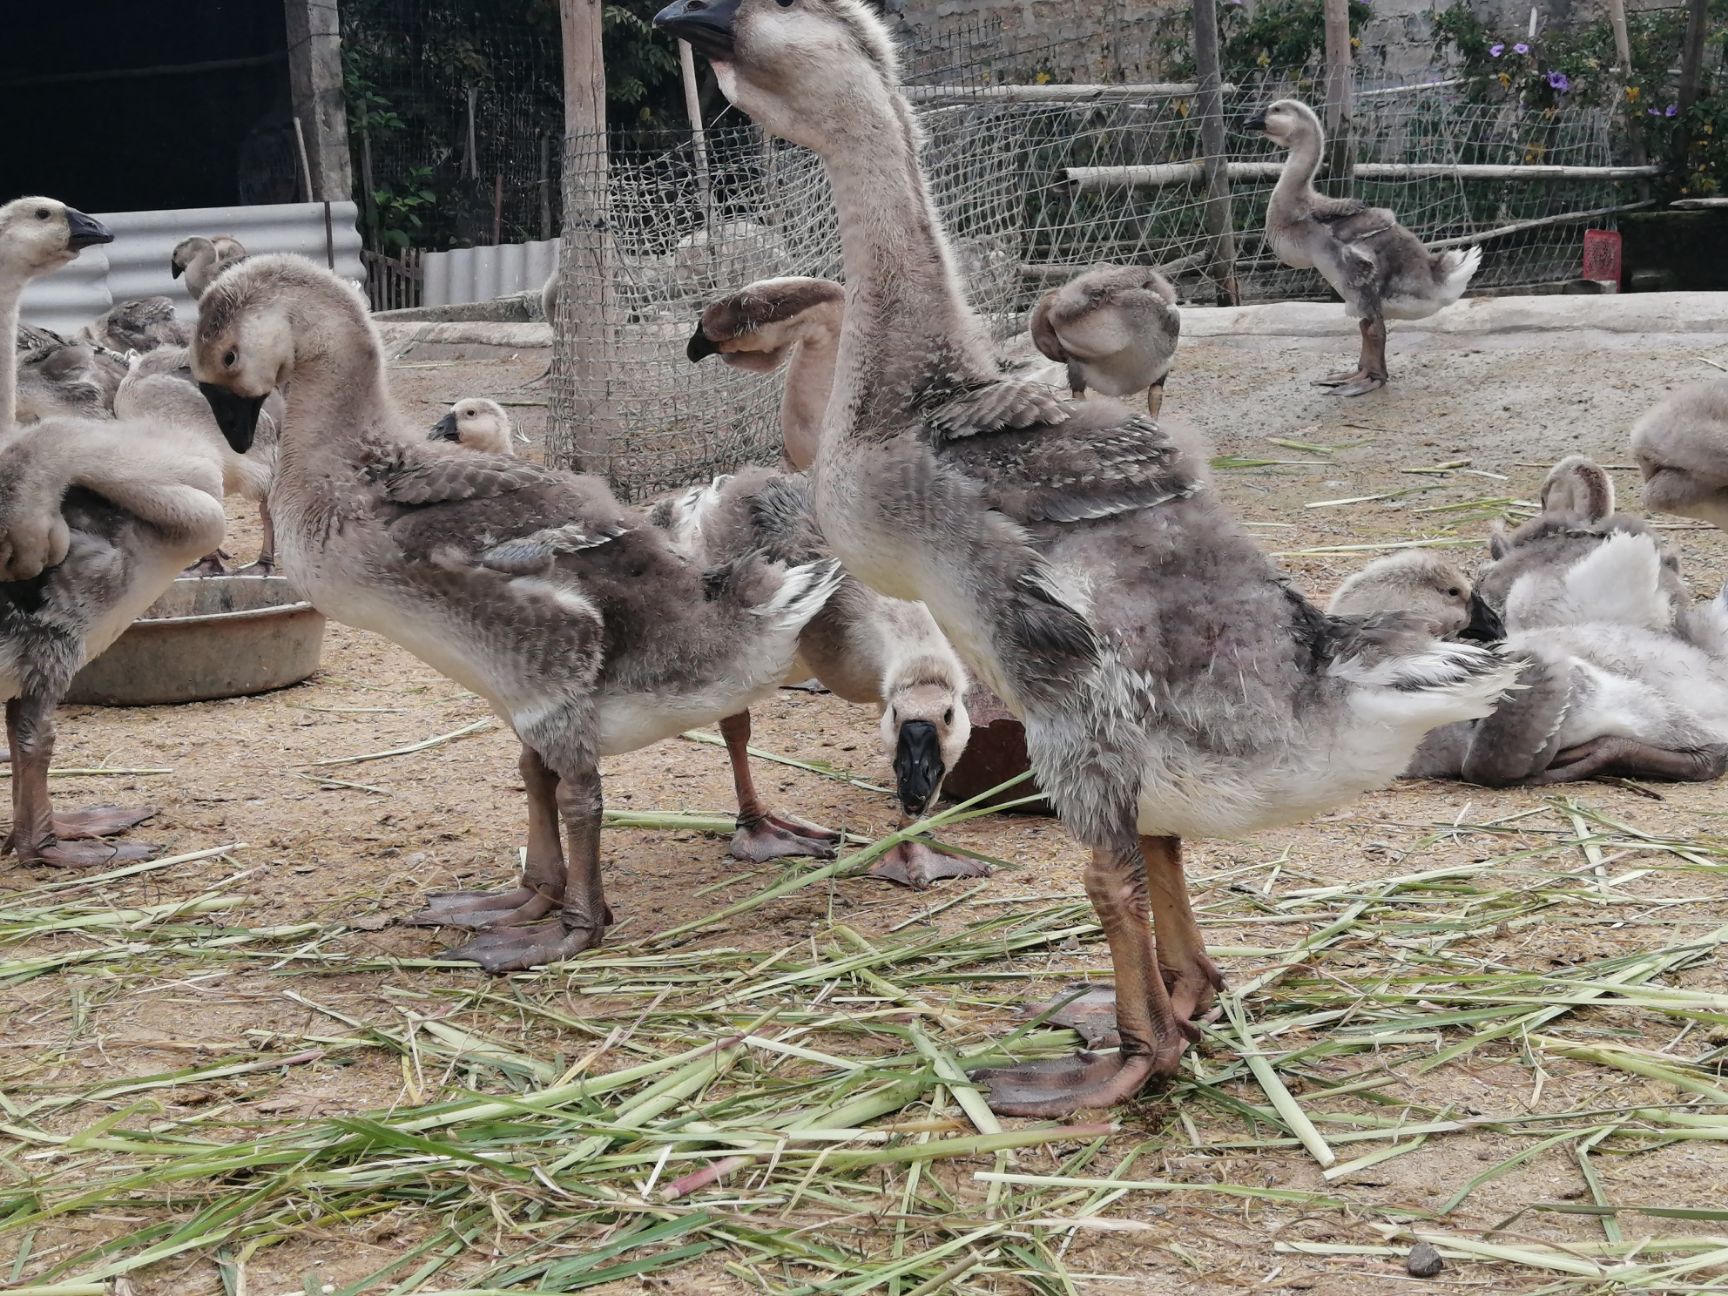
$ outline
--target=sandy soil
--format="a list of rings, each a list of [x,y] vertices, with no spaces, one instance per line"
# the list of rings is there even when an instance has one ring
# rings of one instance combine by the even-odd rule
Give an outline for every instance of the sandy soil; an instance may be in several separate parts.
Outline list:
[[[61,725],[60,765],[169,772],[55,779],[63,803],[152,801],[162,813],[135,834],[172,852],[223,852],[102,884],[93,894],[118,908],[218,894],[230,907],[191,921],[252,930],[305,925],[305,945],[332,962],[281,962],[111,958],[122,932],[33,932],[0,925],[0,1101],[8,1106],[207,1062],[310,1050],[300,1061],[237,1078],[166,1085],[139,1099],[88,1097],[34,1122],[62,1135],[111,1119],[125,1129],[208,1108],[227,1139],[316,1117],[423,1100],[464,1087],[450,1076],[422,1088],[394,1049],[317,1047],[307,1042],[401,1022],[406,1004],[486,982],[461,966],[343,966],[343,958],[425,959],[452,942],[451,934],[386,925],[432,890],[497,883],[513,869],[524,810],[511,738],[495,723],[413,754],[341,765],[317,763],[414,744],[487,720],[487,708],[389,643],[331,624],[319,675],[273,696],[157,710],[67,708]],[[1305,384],[1346,357],[1305,342],[1199,343],[1183,349],[1164,410],[1201,428],[1222,456],[1280,463],[1219,471],[1218,487],[1310,593],[1323,595],[1366,556],[1323,549],[1439,537],[1473,562],[1489,519],[1532,493],[1548,463],[1573,450],[1622,466],[1630,420],[1674,384],[1707,375],[1728,353],[1674,339],[1528,335],[1467,345],[1394,336],[1392,389],[1346,403]],[[1271,1133],[1216,1096],[1264,1101],[1238,1073],[1213,1092],[1202,1082],[1232,1062],[1212,1046],[1199,1051],[1188,1084],[1132,1105],[1088,1173],[1104,1176],[1133,1150],[1132,1178],[1308,1189],[1344,1198],[1340,1209],[1143,1190],[1105,1208],[1122,1231],[1082,1230],[1063,1253],[1076,1292],[1395,1292],[1416,1282],[1382,1256],[1292,1254],[1274,1248],[1292,1241],[1371,1245],[1398,1208],[1436,1211],[1475,1174],[1537,1144],[1488,1121],[1679,1102],[1673,1087],[1505,1038],[1432,1071],[1418,1064],[1469,1028],[1413,1033],[1362,1055],[1320,1056],[1292,1087],[1372,1072],[1379,1088],[1331,1106],[1419,1121],[1425,1112],[1466,1122],[1403,1155],[1328,1182],[1302,1147],[1253,1147]],[[1552,853],[1571,823],[1564,798],[1423,783],[1395,787],[1303,827],[1191,848],[1189,874],[1208,934],[1233,982],[1247,983],[1338,917],[1331,902],[1279,906],[1306,888],[1335,884],[1351,895],[1389,876],[1469,864],[1519,848],[1548,853],[1506,867],[1495,887],[1514,890],[1590,864],[1576,847]],[[1728,869],[1655,851],[1613,859],[1613,904],[1585,885],[1532,916],[1512,910],[1443,949],[1481,968],[1544,971],[1670,946],[1728,924]],[[993,818],[953,831],[952,840],[1010,863],[959,905],[962,889],[919,896],[860,879],[813,887],[697,938],[696,944],[768,952],[813,939],[836,919],[873,938],[923,913],[932,932],[1080,893],[1080,852],[1046,819]],[[714,836],[614,829],[603,842],[615,948],[708,913],[780,876],[734,864]],[[330,1290],[372,1271],[432,1225],[400,1209],[381,1220],[326,1219],[309,1209],[304,1232],[258,1250],[245,1269],[251,1293]],[[827,697],[788,691],[755,715],[758,747],[880,781],[886,774],[871,715]],[[730,784],[718,749],[681,740],[606,763],[608,807],[729,814]],[[1720,1207],[1728,1155],[1698,1140],[1595,1157],[1608,1201]],[[996,979],[955,996],[956,1048],[1006,1032],[1012,1003],[1108,968],[1098,940],[1002,956]],[[1485,1184],[1442,1221],[1446,1232],[1476,1237],[1532,1203],[1588,1200],[1572,1144],[1561,1140]],[[1455,975],[1415,899],[1397,941],[1342,940],[1298,961],[1305,982]],[[1639,790],[1595,783],[1570,792],[1576,804],[1652,835],[1720,836],[1724,801],[1717,785]],[[452,398],[511,390],[540,370],[541,356],[398,363],[393,374],[403,404],[429,424]],[[163,1208],[149,1204],[0,1232],[0,1282],[26,1280]],[[761,761],[759,784],[779,805],[868,837],[895,825],[886,797],[815,774]],[[1621,1005],[1571,1013],[1573,1035],[1692,1057],[1709,1053],[1709,1028]],[[214,1256],[196,1247],[137,1272],[136,1291],[191,1295],[225,1290]],[[0,1202],[55,1188],[64,1152],[21,1144],[0,1152]],[[1721,536],[1683,524],[1667,531],[1699,593],[1713,593],[1728,570]],[[1433,1283],[1446,1291],[1535,1291],[1563,1275],[1514,1266],[1453,1267]],[[712,1256],[651,1282],[674,1292],[761,1290]],[[1601,1238],[1591,1217],[1548,1213],[1518,1218],[1499,1240]],[[1720,991],[1724,967],[1712,944],[1703,960],[1656,983]],[[605,1020],[646,1006],[568,992],[564,1010]],[[548,1057],[586,1045],[525,1023],[515,1044]],[[248,508],[232,501],[230,552],[249,560],[256,545]],[[1706,1223],[1626,1218],[1626,1235],[1722,1230]],[[1271,1052],[1304,1046],[1350,1025],[1346,1016],[1269,1042]],[[1247,1007],[1281,1022],[1301,995],[1285,984]],[[0,863],[0,897],[57,880]],[[505,993],[557,993],[564,971],[507,982]],[[544,409],[514,406],[538,453]],[[1020,1169],[1048,1172],[1056,1161],[1043,1150],[1020,1154]],[[967,1176],[990,1157],[954,1168],[955,1192],[978,1197]],[[1277,445],[1272,438],[1334,448],[1329,454]],[[1635,474],[1616,473],[1635,508]],[[21,960],[61,960],[25,976]],[[1408,471],[1465,459],[1442,475]],[[1004,1276],[995,1290],[1033,1289]]]

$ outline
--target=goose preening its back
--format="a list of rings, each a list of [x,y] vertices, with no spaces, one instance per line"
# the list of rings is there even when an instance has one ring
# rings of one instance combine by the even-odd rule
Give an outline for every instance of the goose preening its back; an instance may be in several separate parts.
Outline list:
[[[1099,264],[1043,296],[1033,311],[1029,327],[1035,345],[1046,357],[1066,365],[1071,389],[1076,398],[1089,389],[1121,398],[1146,389],[1150,414],[1156,419],[1179,337],[1180,320],[1174,287],[1156,271],[1141,267]]]
[[[1643,501],[1652,510],[1699,519],[1728,530],[1728,377],[1690,385],[1668,396],[1636,421],[1630,443],[1643,480]]]
[[[464,398],[452,404],[450,408],[433,426],[428,434],[431,440],[450,442],[484,453],[507,456],[515,454],[515,434],[511,418],[500,404],[487,398]]]
[[[1022,717],[1038,781],[1091,856],[1084,883],[1111,946],[1120,1052],[991,1073],[991,1104],[1002,1112],[1046,1116],[1130,1099],[1151,1077],[1171,1075],[1221,982],[1186,897],[1180,837],[1238,835],[1303,818],[1397,777],[1428,729],[1487,714],[1516,672],[1487,648],[1433,641],[1409,618],[1331,619],[1289,588],[1206,486],[1203,454],[1192,440],[1106,399],[1077,403],[1000,371],[985,327],[967,305],[918,157],[920,139],[886,28],[861,0],[677,0],[655,22],[712,59],[723,93],[767,130],[812,149],[825,161],[839,212],[847,291],[838,367],[813,479],[814,508],[825,540],[850,573],[888,596],[922,601],[964,661]]]
[[[102,651],[161,595],[182,567],[219,543],[224,529],[220,474],[214,452],[195,438],[158,425],[53,417],[21,430],[16,427],[14,370],[0,371],[0,686],[12,755],[13,828],[10,844],[26,864],[83,865],[148,857],[150,847],[86,840],[124,831],[155,811],[107,806],[55,813],[47,782],[55,744],[54,713],[79,667]],[[23,198],[0,207],[0,327],[15,332],[19,297],[27,280],[69,263],[83,247],[112,240],[100,223],[50,198]]]
[[[398,411],[390,395],[381,343],[363,299],[347,283],[302,257],[264,255],[225,270],[202,299],[192,366],[233,449],[248,449],[262,402],[280,387],[286,399],[271,499],[282,563],[300,589],[325,615],[383,635],[488,701],[519,737],[529,805],[527,864],[520,887],[507,893],[439,896],[414,921],[484,929],[455,955],[497,972],[556,961],[598,944],[609,918],[600,876],[601,756],[640,747],[742,710],[774,689],[791,665],[800,631],[832,593],[840,577],[833,561],[788,568],[754,553],[706,572],[677,553],[665,533],[616,501],[602,481],[432,441]]]
[[[187,291],[194,301],[201,299],[211,282],[230,265],[244,259],[248,254],[242,243],[232,235],[218,235],[213,237],[193,236],[183,240],[171,251],[170,273],[174,279],[184,275]]]
[[[970,733],[966,671],[922,604],[887,598],[848,576],[799,636],[798,654],[785,682],[814,677],[838,698],[878,708],[882,745],[891,759],[898,805],[908,821],[922,817],[933,808],[945,778],[965,750]],[[808,481],[801,475],[754,467],[672,496],[650,509],[650,520],[665,528],[679,549],[704,566],[715,566],[757,549],[786,564],[809,563],[828,556],[810,508]],[[719,722],[730,759],[739,806],[738,827],[730,849],[736,858],[757,861],[788,855],[832,856],[841,835],[769,809],[757,795],[749,765],[750,716],[747,710]],[[921,889],[940,879],[989,875],[988,865],[909,841],[891,848],[872,868],[869,875]]]
[[[173,302],[165,296],[149,296],[118,303],[79,332],[80,340],[123,354],[134,351],[145,352],[164,346],[184,347],[188,340],[186,329],[175,319]]]
[[[24,424],[55,417],[98,419],[111,415],[114,395],[125,370],[125,361],[113,353],[85,342],[70,342],[48,334],[47,340],[17,351],[16,421]]]
[[[741,370],[765,373],[786,365],[781,412],[784,463],[797,471],[808,470],[815,461],[823,417],[832,386],[844,300],[844,288],[831,280],[805,277],[784,277],[757,281],[731,295],[709,303],[702,311],[685,351],[692,363],[717,354],[725,363]]]
[[[1343,299],[1349,316],[1358,318],[1362,341],[1358,369],[1316,380],[1343,396],[1357,396],[1383,386],[1387,380],[1386,319],[1424,319],[1460,298],[1481,263],[1480,247],[1432,253],[1386,209],[1370,207],[1359,200],[1328,197],[1313,188],[1325,141],[1319,117],[1302,101],[1282,98],[1245,122],[1244,129],[1259,130],[1290,152],[1269,204],[1265,229],[1268,245],[1283,263],[1297,269],[1315,268]]]

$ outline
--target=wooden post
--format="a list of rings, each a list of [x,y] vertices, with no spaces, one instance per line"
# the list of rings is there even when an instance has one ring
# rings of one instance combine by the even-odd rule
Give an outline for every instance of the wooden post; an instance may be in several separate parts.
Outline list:
[[[1349,0],[1324,0],[1324,22],[1326,73],[1326,98],[1325,125],[1328,138],[1328,166],[1336,188],[1346,197],[1351,192],[1353,153],[1351,136],[1352,64],[1348,8]]]
[[[493,206],[492,242],[494,246],[500,245],[502,241],[503,179],[502,172],[497,172],[495,178]]]
[[[603,475],[610,473],[616,417],[609,394],[613,337],[610,295],[612,255],[609,221],[605,80],[601,38],[603,0],[560,0],[565,114],[562,235],[558,316],[553,326],[553,356],[546,454],[548,464]]]
[[[1218,302],[1225,305],[1240,305],[1240,293],[1236,275],[1234,239],[1226,155],[1226,134],[1222,104],[1216,0],[1193,0],[1194,45],[1198,76],[1196,102],[1203,153],[1207,197],[1203,216],[1210,245],[1208,271],[1218,288]]]
[[[705,132],[701,114],[699,94],[692,49],[686,41],[679,40],[678,45],[685,102],[692,138],[693,155],[704,222],[711,219],[711,190],[705,140]]]
[[[314,192],[325,200],[342,201],[351,194],[353,186],[343,88],[338,0],[284,0],[283,6],[289,61],[291,112],[297,122],[303,122]]]
[[[1707,0],[1689,0],[1689,14],[1682,52],[1678,99],[1678,110],[1684,114],[1696,101],[1700,84],[1707,23]]]
[[[538,183],[539,199],[539,224],[540,238],[543,241],[553,238],[551,212],[550,185],[550,157],[551,141],[550,136],[543,134],[540,139],[539,179]]]
[[[1631,80],[1632,64],[1625,0],[1609,0],[1609,18],[1616,51],[1617,74],[1615,80],[1618,104],[1626,124],[1630,162],[1641,165],[1647,161],[1641,121],[1642,109],[1628,101],[1625,96],[1625,91]]]

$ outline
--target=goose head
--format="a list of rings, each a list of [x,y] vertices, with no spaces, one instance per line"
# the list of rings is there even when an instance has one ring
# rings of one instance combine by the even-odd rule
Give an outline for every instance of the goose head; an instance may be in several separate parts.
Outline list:
[[[1319,118],[1307,104],[1295,99],[1280,99],[1241,123],[1245,131],[1262,133],[1276,144],[1291,149],[1303,141],[1321,137],[1323,130]]]
[[[14,283],[52,272],[71,262],[85,247],[113,242],[113,234],[99,221],[59,201],[44,197],[23,197],[0,206],[0,275]]]
[[[215,243],[211,239],[201,236],[192,236],[180,241],[171,252],[170,263],[170,273],[172,278],[179,279],[200,256],[214,256],[218,255]]]
[[[970,737],[970,720],[963,698],[949,682],[912,679],[889,696],[881,718],[881,733],[885,747],[891,752],[897,798],[907,815],[921,818],[934,804],[948,771],[957,763]]]
[[[772,134],[823,152],[833,152],[859,124],[859,109],[868,103],[879,107],[899,83],[898,61],[890,36],[875,8],[858,0],[677,0],[656,14],[653,25],[685,41],[710,60],[724,96]]]
[[[1643,481],[1642,498],[1648,509],[1703,520],[1721,528],[1728,528],[1728,379],[1716,379],[1681,389],[1641,416],[1633,426],[1631,441],[1633,455]]]
[[[758,281],[732,295],[710,303],[701,314],[686,347],[687,358],[693,363],[717,354],[726,365],[752,372],[769,372],[779,367],[796,344],[806,341],[833,341],[838,335],[845,290],[832,280],[802,277],[783,277]]]
[[[473,449],[495,454],[512,454],[513,426],[508,414],[497,402],[482,398],[468,398],[457,402],[435,423],[429,433],[429,439],[454,442]]]
[[[373,345],[365,303],[353,287],[308,259],[284,253],[239,261],[214,281],[200,300],[198,324],[189,355],[191,369],[228,443],[238,453],[246,453],[255,437],[260,408],[272,392],[286,385],[298,362],[320,355],[346,354]]]
[[[1346,580],[1334,594],[1327,610],[1336,616],[1367,616],[1394,611],[1421,619],[1434,637],[1464,639],[1479,642],[1494,642],[1504,638],[1505,631],[1499,616],[1458,568],[1434,551],[1413,548],[1377,560]]]

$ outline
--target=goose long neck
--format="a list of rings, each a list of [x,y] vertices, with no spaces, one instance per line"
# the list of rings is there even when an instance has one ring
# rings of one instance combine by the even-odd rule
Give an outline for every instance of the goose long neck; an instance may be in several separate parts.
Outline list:
[[[343,455],[366,440],[388,402],[383,356],[377,336],[363,321],[316,308],[316,303],[302,303],[293,310],[295,360],[284,392],[285,408],[279,455],[285,467],[316,451]]]
[[[850,121],[844,150],[824,157],[839,215],[846,293],[834,399],[829,408],[827,433],[868,437],[898,430],[936,383],[951,384],[956,377],[988,381],[996,372],[989,339],[961,293],[939,218],[920,169],[910,108],[893,92],[856,96],[847,106]]]
[[[7,275],[0,274],[0,335],[4,348],[0,353],[0,442],[10,437],[17,426],[17,337],[21,314],[21,299],[23,283]]]
[[[786,457],[795,469],[802,471],[811,468],[820,444],[824,414],[833,391],[840,338],[840,326],[837,318],[833,328],[808,328],[795,347],[788,363],[781,409],[781,424]]]
[[[1284,205],[1304,199],[1314,191],[1313,183],[1320,166],[1324,140],[1323,130],[1316,126],[1309,130],[1302,131],[1292,143],[1285,166],[1275,187],[1272,201]]]

